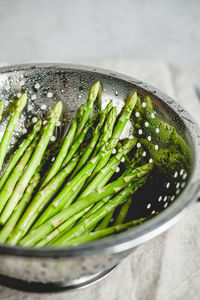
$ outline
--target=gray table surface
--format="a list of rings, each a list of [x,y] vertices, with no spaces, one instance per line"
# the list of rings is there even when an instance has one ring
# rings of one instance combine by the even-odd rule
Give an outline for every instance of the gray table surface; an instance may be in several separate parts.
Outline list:
[[[166,232],[141,246],[121,263],[109,276],[97,284],[83,290],[65,293],[43,295],[26,293],[20,292],[0,286],[0,299],[44,299],[49,300],[74,299],[78,300],[89,299],[102,300],[100,299],[119,300],[140,300],[191,299],[195,300],[200,299],[200,290],[199,286],[200,278],[200,203],[195,203],[189,208],[187,213],[183,219]],[[200,123],[200,104],[195,93],[194,86],[200,84],[200,70],[196,69],[182,69],[168,64],[164,62],[150,63],[152,62],[136,62],[131,60],[123,61],[110,61],[90,62],[85,63],[114,70],[143,80],[157,87],[176,99],[179,102],[191,113],[196,120]]]

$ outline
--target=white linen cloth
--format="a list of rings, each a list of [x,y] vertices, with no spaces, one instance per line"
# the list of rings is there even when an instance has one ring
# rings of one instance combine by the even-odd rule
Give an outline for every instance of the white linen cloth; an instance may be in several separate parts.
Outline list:
[[[61,294],[35,294],[20,292],[0,286],[0,299],[14,300],[15,299],[34,300],[38,299],[55,300],[71,299],[82,300],[143,300],[183,300],[187,299],[200,300],[200,201],[190,207],[187,214],[179,222],[166,232],[146,243],[142,245],[128,257],[106,278],[93,286],[78,291],[59,293]],[[147,62],[123,61],[116,61],[112,61],[92,62],[88,62],[89,65],[105,68],[126,74],[145,81],[158,88],[174,98],[177,102],[181,103],[196,120],[200,125],[200,102],[195,93],[195,85],[200,85],[200,69],[193,69],[176,67],[163,62],[152,63]]]

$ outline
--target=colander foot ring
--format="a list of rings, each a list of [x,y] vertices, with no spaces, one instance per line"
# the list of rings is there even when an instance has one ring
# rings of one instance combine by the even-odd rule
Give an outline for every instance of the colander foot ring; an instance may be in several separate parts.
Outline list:
[[[117,266],[116,264],[115,266],[108,270],[95,274],[91,276],[84,277],[84,279],[79,278],[78,283],[76,283],[64,286],[60,282],[52,283],[31,282],[27,282],[22,280],[3,275],[0,274],[0,285],[14,289],[21,291],[36,293],[54,293],[66,291],[70,291],[85,288],[96,283],[104,278],[110,274]]]

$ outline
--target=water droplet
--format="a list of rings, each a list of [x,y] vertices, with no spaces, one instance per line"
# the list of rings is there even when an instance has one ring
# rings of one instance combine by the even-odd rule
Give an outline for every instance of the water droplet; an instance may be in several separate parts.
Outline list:
[[[116,90],[115,95],[118,96],[118,92]]]

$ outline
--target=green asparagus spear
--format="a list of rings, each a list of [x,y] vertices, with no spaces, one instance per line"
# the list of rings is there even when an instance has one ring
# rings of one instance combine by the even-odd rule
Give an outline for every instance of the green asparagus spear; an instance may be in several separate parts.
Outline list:
[[[72,171],[76,165],[79,159],[79,156],[77,156],[72,159],[70,163],[51,180],[48,185],[47,185],[41,190],[39,190],[27,208],[19,222],[14,230],[13,235],[12,233],[11,239],[20,238],[28,231],[38,216],[44,208],[49,202],[63,184],[66,178]]]
[[[8,219],[12,213],[23,194],[30,180],[34,174],[36,170],[40,164],[41,161],[44,153],[51,137],[53,133],[55,126],[59,119],[62,111],[62,103],[58,102],[53,108],[50,115],[48,123],[46,124],[39,142],[25,171],[18,182],[16,186],[12,195],[7,203],[6,207],[5,207],[0,219],[1,223],[4,224]]]
[[[127,215],[128,210],[132,202],[132,197],[129,197],[127,201],[123,204],[117,217],[114,223],[114,225],[119,225],[123,223]]]
[[[35,148],[37,144],[38,140],[37,137],[33,142],[28,148],[25,152],[21,159],[16,166],[11,174],[3,188],[0,193],[0,213],[3,210],[7,202],[11,196],[16,185],[21,175]]]
[[[36,173],[32,178],[29,184],[29,185],[25,191],[24,195],[16,207],[14,211],[0,232],[0,243],[1,243],[5,242],[12,231],[15,225],[16,224],[23,213],[26,207],[29,202],[34,191],[34,190],[38,184],[40,179],[40,177],[39,173]]]
[[[95,229],[94,231],[97,231],[107,228],[108,224],[109,224],[114,212],[114,209],[113,211],[109,212],[103,219],[100,223]]]
[[[57,213],[64,207],[68,207],[78,194],[84,184],[86,180],[91,174],[101,157],[101,150],[98,155],[90,160],[84,168],[67,184],[56,198],[52,202],[43,213],[40,217],[35,224],[35,226],[39,226],[51,217]],[[83,192],[80,197],[83,197],[88,194],[95,190],[101,183],[107,184],[104,181],[105,177],[108,182],[109,179],[115,171],[120,161],[124,154],[125,154],[133,148],[136,142],[136,138],[135,140],[127,140],[117,154],[113,157],[105,168],[101,170],[101,171]],[[107,178],[108,173],[111,175]],[[109,146],[108,149],[109,152]]]
[[[118,192],[131,182],[134,181],[138,188],[139,185],[137,179],[143,178],[149,173],[152,168],[152,164],[148,164],[134,170],[129,174],[125,177],[121,177],[115,181],[100,189],[97,189],[96,191],[77,201],[54,216],[48,220],[43,224],[34,230],[29,232],[24,238],[22,244],[25,245],[27,240],[34,244],[38,242],[48,234],[50,233],[59,226],[70,218],[82,211],[86,209],[96,202],[107,197],[108,196]],[[10,239],[8,242],[12,245],[14,245],[18,242],[20,238],[16,238],[20,231],[24,231],[26,229],[23,227],[18,229],[15,233],[15,237]],[[66,225],[69,226],[69,224]]]
[[[73,239],[78,237],[84,233],[91,227],[98,223],[106,215],[118,206],[122,204],[126,199],[129,195],[133,194],[143,183],[143,181],[139,181],[136,183],[132,183],[130,184],[121,191],[118,195],[111,199],[101,208],[95,213],[86,219],[81,223],[75,226],[65,234],[55,241],[52,245],[58,245],[62,246],[64,245],[69,241]],[[21,239],[20,245],[25,246],[31,246],[35,244],[35,239],[36,239],[33,235],[32,237],[27,235],[22,241]]]
[[[73,145],[71,147],[69,151],[62,164],[61,168],[65,167],[67,164],[71,159],[83,142],[84,139],[89,129],[92,127],[93,123],[97,116],[97,114],[95,114],[87,123],[85,126],[85,127],[81,133],[75,141]]]
[[[89,118],[93,108],[94,102],[99,96],[100,98],[101,90],[101,85],[100,81],[97,81],[91,88],[88,95],[88,98],[83,115],[81,119],[81,121],[77,129],[77,130],[75,137],[75,141],[82,131]]]
[[[103,237],[109,236],[115,233],[120,232],[139,225],[145,222],[148,218],[140,218],[142,219],[134,220],[133,220],[127,223],[113,226],[108,228],[104,228],[100,230],[93,232],[86,233],[79,237],[65,242],[63,240],[62,245],[63,246],[73,246],[88,242],[99,239]],[[51,245],[56,246],[61,246],[59,243],[59,241],[56,241]]]
[[[95,150],[94,154],[95,156],[97,152],[98,154],[99,149],[101,149],[105,143],[109,140],[112,134],[113,129],[116,119],[117,116],[116,107],[113,107],[109,114],[104,127],[104,131],[101,137]]]
[[[0,122],[1,122],[4,108],[4,101],[2,100],[0,100]]]
[[[60,168],[62,164],[62,163],[66,156],[69,150],[69,148],[73,141],[77,127],[77,118],[75,115],[75,117],[72,121],[70,129],[67,135],[64,140],[64,142],[56,158],[47,175],[44,181],[41,186],[41,189],[49,183],[52,178],[56,175]]]
[[[11,116],[6,128],[0,144],[0,171],[1,169],[3,164],[7,149],[9,144],[14,130],[19,118],[20,114],[25,106],[27,101],[27,97],[26,93],[23,93],[17,100],[15,108],[11,114]]]
[[[35,137],[36,135],[40,130],[42,123],[42,122],[40,119],[34,126],[32,132],[28,135],[27,139],[23,141],[20,145],[18,149],[14,155],[8,166],[6,170],[0,179],[0,190],[1,190],[9,176],[12,171],[16,165],[19,160],[22,156],[27,148],[31,143]]]
[[[128,99],[115,127],[111,139],[113,146],[112,144],[112,148],[109,153],[108,153],[102,157],[97,166],[93,172],[92,176],[90,178],[90,182],[94,177],[105,165],[109,159],[112,153],[112,152],[120,138],[122,132],[126,124],[129,119],[137,101],[137,93],[135,92],[134,91]]]

